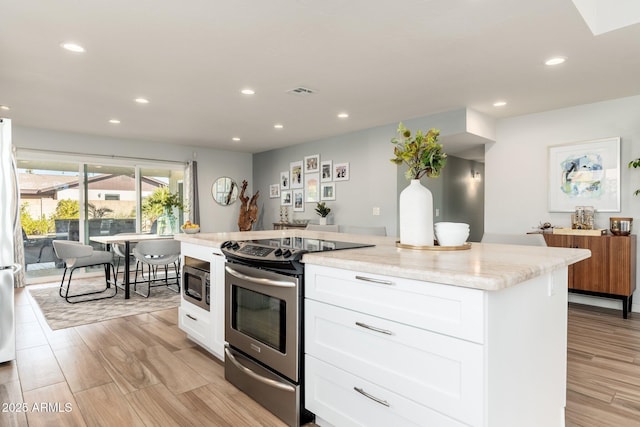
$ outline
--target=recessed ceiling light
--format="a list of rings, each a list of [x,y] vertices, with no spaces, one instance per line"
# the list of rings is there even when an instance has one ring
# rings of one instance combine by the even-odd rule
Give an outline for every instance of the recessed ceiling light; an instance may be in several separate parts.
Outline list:
[[[550,66],[558,65],[563,63],[565,62],[567,58],[565,57],[554,57],[550,58],[545,61],[545,65]]]
[[[86,51],[85,50],[82,46],[75,43],[69,42],[65,42],[60,44],[60,46],[66,50],[76,53],[83,53]]]
[[[10,110],[10,107],[5,105],[0,105],[0,109],[3,110],[7,111]]]
[[[340,113],[336,116],[339,118],[344,119],[349,117],[349,114],[345,112],[341,113]]]
[[[233,137],[232,140],[236,142],[240,141],[241,139],[238,137]]]
[[[245,95],[254,95],[255,93],[254,89],[246,88],[241,90],[241,93]]]
[[[114,124],[120,124],[121,122],[120,120],[116,119],[111,119],[110,118],[109,123]]]
[[[135,102],[141,104],[148,104],[149,102],[149,100],[145,98],[139,97],[134,99]]]
[[[274,128],[277,129],[282,129],[284,126],[281,124],[274,124]]]
[[[498,101],[494,102],[493,106],[496,107],[502,107],[506,105],[508,103],[505,101]]]

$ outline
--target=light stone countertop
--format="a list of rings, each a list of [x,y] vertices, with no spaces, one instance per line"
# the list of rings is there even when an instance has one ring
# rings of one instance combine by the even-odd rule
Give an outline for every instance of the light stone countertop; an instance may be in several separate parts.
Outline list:
[[[398,238],[300,230],[265,230],[261,231],[214,233],[201,233],[193,235],[179,234],[175,235],[175,239],[184,242],[218,248],[226,240],[270,239],[284,237],[301,237],[375,244],[375,247],[305,254],[302,259],[305,263],[370,273],[439,283],[491,291],[503,289],[540,275],[548,273],[590,257],[591,253],[586,249],[577,249],[472,243],[470,250],[452,251],[434,251],[405,249],[396,247],[395,243]]]

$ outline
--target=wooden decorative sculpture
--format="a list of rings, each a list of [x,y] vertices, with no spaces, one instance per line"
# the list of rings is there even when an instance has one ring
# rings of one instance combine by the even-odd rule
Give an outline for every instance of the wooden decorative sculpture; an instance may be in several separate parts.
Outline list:
[[[243,180],[241,192],[239,197],[242,203],[240,209],[238,224],[240,231],[250,231],[254,222],[257,220],[258,212],[257,200],[259,196],[259,190],[250,198],[244,195],[248,184],[246,180]]]

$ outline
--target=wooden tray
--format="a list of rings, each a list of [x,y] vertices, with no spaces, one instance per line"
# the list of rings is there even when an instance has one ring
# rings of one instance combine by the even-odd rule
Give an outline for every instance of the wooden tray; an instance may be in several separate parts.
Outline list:
[[[396,241],[396,246],[400,248],[418,250],[441,251],[452,251],[467,250],[471,248],[471,243],[467,242],[460,246],[441,246],[437,245],[431,246],[420,246],[401,244],[400,241]]]

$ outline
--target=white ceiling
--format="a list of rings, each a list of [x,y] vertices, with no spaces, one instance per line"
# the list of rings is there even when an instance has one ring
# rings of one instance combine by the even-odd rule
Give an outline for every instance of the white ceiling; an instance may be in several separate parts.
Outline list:
[[[319,139],[407,119],[465,107],[499,118],[640,94],[640,25],[636,24],[594,36],[571,0],[95,0],[3,1],[0,13],[0,103],[12,107],[0,114],[13,119],[14,125],[135,139],[256,152]],[[84,45],[85,54],[71,54],[58,46],[66,40]],[[307,98],[291,95],[285,92],[300,85],[318,91]],[[567,63],[554,68],[545,67],[544,60],[553,55],[567,56]],[[256,89],[251,98],[238,93],[244,86]],[[134,97],[148,97],[149,105],[134,104]],[[346,121],[335,116],[344,110],[351,115]],[[502,99],[509,103],[498,109],[491,104]],[[122,120],[118,126],[107,123],[110,117]],[[274,130],[273,123],[283,123],[284,129]],[[452,154],[455,146],[445,147]]]

